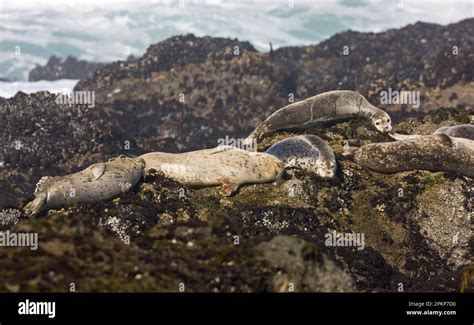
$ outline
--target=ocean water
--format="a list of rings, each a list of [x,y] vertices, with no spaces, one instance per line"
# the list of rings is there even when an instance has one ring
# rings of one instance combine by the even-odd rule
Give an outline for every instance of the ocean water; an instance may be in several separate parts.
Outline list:
[[[63,80],[47,81],[42,80],[33,82],[21,81],[8,82],[0,81],[0,97],[8,98],[12,97],[19,91],[29,94],[29,93],[33,93],[38,91],[47,90],[53,93],[70,94],[78,81],[77,80],[61,79]]]
[[[307,1],[291,0],[269,1],[237,1],[215,0],[201,1],[179,0],[170,1],[152,0],[123,1],[117,0],[73,0],[69,1],[37,0],[1,0],[0,16],[1,55],[0,60],[0,78],[16,81],[26,81],[30,70],[37,64],[45,64],[51,55],[63,57],[71,55],[81,59],[104,62],[126,59],[130,54],[141,56],[148,46],[174,35],[193,33],[198,36],[206,35],[236,38],[249,41],[259,50],[268,51],[270,41],[274,48],[293,45],[314,44],[344,30],[372,31],[377,32],[421,21],[445,24],[456,22],[473,16],[474,0],[451,1],[447,0],[424,1],[420,0],[370,0],[366,1],[344,0],[325,0]]]

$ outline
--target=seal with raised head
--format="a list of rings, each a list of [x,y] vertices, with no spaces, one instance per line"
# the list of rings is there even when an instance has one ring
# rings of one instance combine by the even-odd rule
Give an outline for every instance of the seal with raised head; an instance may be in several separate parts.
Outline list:
[[[463,124],[459,125],[449,126],[444,126],[437,129],[433,134],[444,134],[453,137],[463,138],[467,139],[474,140],[474,125],[470,124]],[[404,140],[417,138],[421,136],[417,134],[409,135],[401,134],[397,133],[389,134],[389,135],[396,140]]]
[[[377,172],[386,173],[392,173],[415,170],[426,170],[435,172],[444,171],[474,177],[474,141],[469,139],[452,137],[442,134],[420,136],[416,138],[400,141],[368,144],[358,148],[354,148],[352,154],[356,163]]]
[[[43,177],[38,184],[35,193],[35,199],[25,206],[25,213],[29,215],[34,215],[42,211],[69,205],[75,203],[94,203],[111,199],[128,190],[136,184],[143,175],[145,163],[142,159],[122,156],[110,159],[107,163],[96,163],[79,172],[63,176],[47,177]]]
[[[345,90],[337,90],[323,93],[306,99],[302,101],[296,102],[279,109],[258,125],[254,131],[246,138],[245,142],[249,143],[253,140],[259,141],[266,136],[280,130],[302,130],[330,123],[334,123],[348,120],[354,118],[365,118],[370,119],[375,128],[382,132],[387,132],[391,130],[391,120],[388,114],[384,111],[370,104],[367,99],[357,92]]]
[[[320,137],[310,134],[291,137],[283,140],[276,143],[266,150],[265,152],[275,156],[284,162],[286,169],[295,169],[314,174],[324,179],[330,179],[334,177],[336,170],[336,161],[334,153],[329,144],[320,138]]]
[[[146,163],[145,170],[146,172],[152,169],[162,173],[167,177],[171,178],[184,185],[199,187],[206,186],[215,186],[220,185],[219,193],[224,196],[228,196],[235,192],[239,186],[243,184],[271,182],[281,177],[284,169],[284,165],[282,161],[272,155],[266,153],[252,152],[240,149],[230,146],[220,146],[220,147],[176,154],[160,152],[154,152],[145,154],[139,157],[143,159]]]

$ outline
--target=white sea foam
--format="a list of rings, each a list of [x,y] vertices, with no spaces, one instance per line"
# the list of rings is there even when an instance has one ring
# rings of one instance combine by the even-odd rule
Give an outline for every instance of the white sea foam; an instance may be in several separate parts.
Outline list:
[[[193,33],[198,36],[206,35],[236,38],[249,41],[261,51],[268,51],[270,41],[275,49],[282,46],[314,44],[336,33],[347,29],[376,32],[421,21],[443,24],[455,22],[473,16],[473,2],[469,0],[452,1],[376,0],[363,1],[347,0],[322,0],[310,1],[294,0],[294,7],[289,6],[289,0],[271,1],[240,1],[218,0],[199,1],[184,0],[184,7],[180,7],[180,1],[144,0],[131,1],[119,0],[73,0],[69,1],[51,0],[3,0],[0,12],[0,28],[1,40],[0,77],[12,80],[27,80],[28,71],[36,64],[44,64],[51,55],[63,57],[70,55],[91,61],[107,62],[125,59],[129,54],[142,55],[148,46],[174,35]],[[21,55],[15,55],[15,46],[21,46]]]
[[[47,90],[53,93],[70,94],[77,83],[79,81],[77,80],[61,79],[63,80],[49,81],[40,81],[30,82],[22,81],[10,82],[6,82],[0,81],[0,97],[8,98],[12,97],[19,91],[26,93],[32,93],[43,90]]]

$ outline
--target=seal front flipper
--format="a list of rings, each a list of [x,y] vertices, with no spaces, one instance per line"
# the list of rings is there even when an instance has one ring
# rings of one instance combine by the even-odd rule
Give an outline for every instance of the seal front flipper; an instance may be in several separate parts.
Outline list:
[[[228,178],[222,177],[218,179],[219,184],[221,185],[219,189],[219,193],[224,196],[229,196],[233,194],[238,189],[239,185],[237,184],[232,183]]]
[[[99,164],[95,164],[89,167],[89,171],[91,175],[93,180],[97,180],[98,179],[104,174],[106,167],[107,166],[103,163],[97,163]]]
[[[454,145],[453,139],[449,136],[445,134],[441,133],[439,134],[435,134],[434,137],[438,138],[443,144],[449,147],[453,147]]]

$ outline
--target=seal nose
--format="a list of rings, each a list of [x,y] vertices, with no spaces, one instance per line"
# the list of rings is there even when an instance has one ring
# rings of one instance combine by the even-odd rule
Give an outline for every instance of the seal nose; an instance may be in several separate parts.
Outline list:
[[[322,177],[325,179],[330,179],[335,175],[331,172],[325,172],[327,173],[323,173]]]
[[[316,173],[317,175],[323,179],[330,179],[334,177],[334,173],[333,170],[331,170],[329,166],[327,167],[321,167],[317,168]]]

